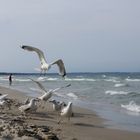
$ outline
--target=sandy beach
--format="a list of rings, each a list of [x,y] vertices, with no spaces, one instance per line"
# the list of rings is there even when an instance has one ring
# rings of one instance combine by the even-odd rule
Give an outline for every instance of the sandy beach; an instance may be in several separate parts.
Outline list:
[[[0,139],[4,140],[9,139],[13,140],[11,139],[18,140],[16,139],[29,140],[43,139],[46,140],[58,140],[56,139],[63,140],[126,140],[124,139],[131,140],[139,140],[140,138],[140,133],[137,133],[119,130],[111,129],[107,128],[104,124],[104,120],[100,118],[93,112],[92,111],[77,107],[73,106],[74,115],[69,123],[65,120],[61,123],[59,124],[57,123],[59,118],[58,117],[57,113],[52,111],[52,104],[48,102],[44,109],[38,109],[36,113],[31,114],[26,118],[22,116],[21,117],[21,113],[18,109],[19,104],[23,102],[27,97],[25,93],[11,89],[3,87],[0,87],[0,93],[3,94],[8,94],[7,98],[11,99],[14,105],[11,105],[11,109],[10,110],[6,108],[1,110],[0,121]],[[28,97],[31,98],[33,97]]]

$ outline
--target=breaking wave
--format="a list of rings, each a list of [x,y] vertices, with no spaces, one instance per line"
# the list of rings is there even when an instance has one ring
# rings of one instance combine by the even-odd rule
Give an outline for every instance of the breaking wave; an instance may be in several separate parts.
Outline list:
[[[94,79],[86,78],[66,78],[65,81],[89,81],[93,82],[97,80]]]
[[[115,95],[126,95],[130,93],[131,92],[121,91],[117,91],[109,90],[104,92],[106,93],[104,94]]]
[[[134,101],[130,101],[128,105],[121,104],[121,107],[127,109],[129,111],[140,113],[140,106],[135,103]]]
[[[126,78],[125,80],[129,82],[140,82],[140,79],[134,79]]]
[[[130,85],[123,83],[122,83],[118,83],[113,86],[115,87],[126,87]]]

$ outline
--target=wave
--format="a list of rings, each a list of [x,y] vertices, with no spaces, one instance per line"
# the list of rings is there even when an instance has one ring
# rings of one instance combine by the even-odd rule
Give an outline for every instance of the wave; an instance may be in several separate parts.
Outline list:
[[[29,79],[13,79],[13,81],[23,82],[27,82],[31,80]]]
[[[130,101],[128,105],[121,104],[121,107],[127,109],[128,111],[137,112],[135,113],[140,113],[140,106],[135,103],[134,101]]]
[[[111,82],[118,83],[121,82],[115,79],[104,79],[104,81]]]
[[[65,81],[88,81],[95,82],[96,80],[95,79],[85,78],[66,78]]]
[[[46,79],[46,77],[39,77],[38,76],[37,81],[45,81]]]
[[[131,92],[119,91],[115,91],[109,90],[104,92],[106,93],[104,94],[115,95],[126,95],[130,93]]]
[[[126,78],[125,80],[129,82],[140,82],[140,79],[134,79]]]
[[[113,86],[115,87],[126,87],[130,85],[123,83],[122,83],[118,83]]]
[[[0,77],[0,80],[3,81],[8,81],[10,79],[7,77]]]

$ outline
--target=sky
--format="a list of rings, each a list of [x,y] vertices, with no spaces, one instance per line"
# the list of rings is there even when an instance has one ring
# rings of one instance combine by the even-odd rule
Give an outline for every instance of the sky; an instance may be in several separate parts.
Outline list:
[[[59,58],[63,59],[67,72],[140,72],[140,1],[138,0],[0,0],[0,68],[0,72],[36,72],[34,69],[40,66],[39,59],[35,53],[25,51],[20,48],[21,45],[28,45],[36,47],[42,50],[44,53],[48,62],[51,63]],[[49,70],[52,72],[57,72],[56,66]]]

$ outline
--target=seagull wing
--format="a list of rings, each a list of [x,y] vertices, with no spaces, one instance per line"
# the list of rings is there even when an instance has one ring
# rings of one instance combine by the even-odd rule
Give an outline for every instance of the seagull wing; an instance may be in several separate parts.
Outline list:
[[[57,65],[59,69],[59,74],[64,77],[66,74],[66,72],[64,64],[62,60],[63,59],[60,59],[50,64],[51,65],[57,64]]]
[[[20,47],[23,49],[29,51],[33,51],[37,53],[40,60],[41,64],[46,63],[46,60],[43,52],[39,49],[34,47],[24,45]]]
[[[57,88],[51,91],[54,92],[55,92],[61,89],[71,86],[71,84],[68,84],[68,85]]]
[[[30,78],[28,78],[37,84],[40,89],[46,92],[47,92],[43,85],[41,83]]]

